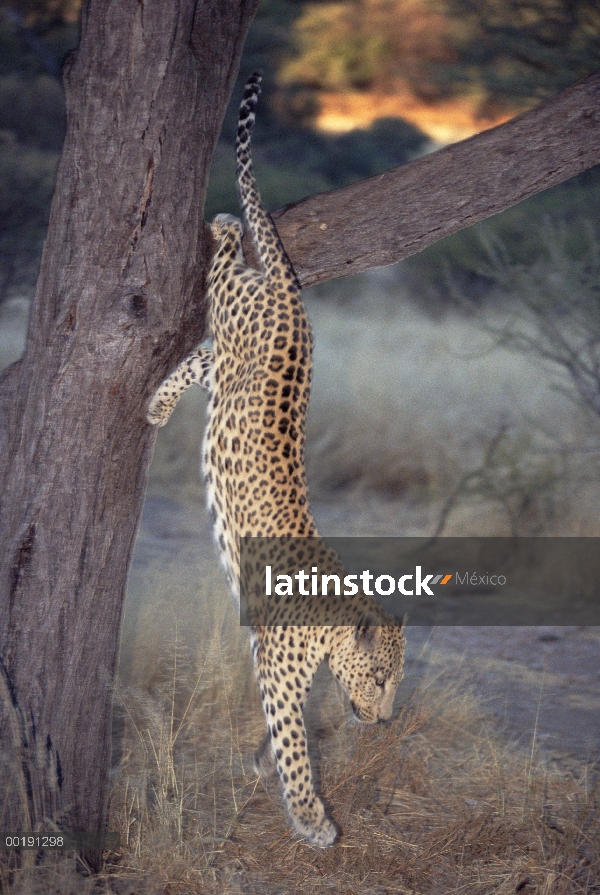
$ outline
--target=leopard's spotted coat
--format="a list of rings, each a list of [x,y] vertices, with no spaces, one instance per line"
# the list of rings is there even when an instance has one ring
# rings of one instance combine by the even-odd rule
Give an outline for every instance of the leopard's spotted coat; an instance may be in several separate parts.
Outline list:
[[[159,388],[148,409],[149,423],[164,425],[183,391],[194,382],[209,390],[208,422],[203,451],[203,465],[209,509],[220,554],[232,592],[239,597],[239,537],[319,537],[309,506],[304,454],[306,417],[310,392],[312,337],[296,276],[257,189],[252,170],[250,139],[260,87],[259,72],[248,80],[240,110],[237,138],[237,174],[243,210],[259,254],[262,270],[248,268],[242,252],[242,222],[229,215],[217,215],[211,226],[218,245],[210,269],[208,287],[211,309],[212,352],[202,348],[187,358]],[[261,752],[272,752],[282,786],[284,802],[295,830],[315,846],[326,847],[333,843],[338,833],[314,789],[302,712],[316,670],[325,659],[348,694],[356,716],[365,723],[390,718],[396,688],[403,674],[404,636],[401,624],[384,613],[373,600],[361,594],[353,598],[358,620],[356,624],[335,625],[335,598],[320,598],[323,625],[256,625],[252,630],[253,656],[269,733]],[[335,571],[339,562],[332,558],[327,572]]]

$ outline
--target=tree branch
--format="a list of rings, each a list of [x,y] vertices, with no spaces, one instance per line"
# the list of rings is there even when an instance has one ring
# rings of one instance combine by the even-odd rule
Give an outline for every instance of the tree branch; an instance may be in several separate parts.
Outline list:
[[[342,189],[313,196],[273,213],[277,228],[302,285],[306,286],[400,261],[451,234],[487,218],[600,163],[600,71],[586,77],[538,107],[502,125],[407,164]]]

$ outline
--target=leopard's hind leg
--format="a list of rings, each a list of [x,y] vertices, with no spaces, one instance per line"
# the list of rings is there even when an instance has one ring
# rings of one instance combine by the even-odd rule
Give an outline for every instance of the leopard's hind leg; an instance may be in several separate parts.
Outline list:
[[[147,419],[149,423],[160,427],[165,425],[184,391],[192,385],[198,385],[210,391],[211,384],[211,373],[213,365],[213,354],[209,349],[201,348],[181,362],[174,372],[162,382],[150,402],[147,414]]]

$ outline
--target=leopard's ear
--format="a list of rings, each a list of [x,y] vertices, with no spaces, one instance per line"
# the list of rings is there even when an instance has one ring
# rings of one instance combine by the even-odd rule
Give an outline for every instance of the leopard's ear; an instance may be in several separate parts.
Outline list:
[[[371,611],[366,611],[355,628],[354,633],[355,640],[357,644],[368,650],[372,650],[380,640],[381,636],[381,619],[377,614]]]

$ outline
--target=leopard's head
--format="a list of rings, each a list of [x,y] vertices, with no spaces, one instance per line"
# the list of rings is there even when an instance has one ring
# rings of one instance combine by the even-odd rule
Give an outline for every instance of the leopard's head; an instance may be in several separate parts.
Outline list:
[[[403,676],[405,641],[403,623],[382,612],[368,611],[356,626],[344,628],[342,637],[329,657],[329,667],[348,695],[356,719],[365,723],[387,720],[391,717],[396,690]]]

